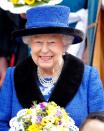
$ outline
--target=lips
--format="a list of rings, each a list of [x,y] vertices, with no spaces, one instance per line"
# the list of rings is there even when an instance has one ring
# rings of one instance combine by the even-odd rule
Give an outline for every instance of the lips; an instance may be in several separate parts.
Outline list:
[[[53,56],[40,56],[40,59],[43,61],[47,61],[51,60]]]

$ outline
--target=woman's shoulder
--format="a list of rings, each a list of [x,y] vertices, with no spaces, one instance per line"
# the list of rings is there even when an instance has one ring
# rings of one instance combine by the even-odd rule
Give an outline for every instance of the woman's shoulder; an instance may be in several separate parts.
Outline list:
[[[92,76],[95,75],[99,75],[98,71],[96,67],[91,67],[93,66],[87,65],[85,63],[84,68],[84,75],[89,75],[87,76],[92,75]]]
[[[8,67],[6,73],[6,75],[1,88],[0,90],[1,94],[0,95],[3,94],[7,93],[8,91],[8,94],[11,94],[12,90],[11,86],[12,87],[11,85],[15,85],[13,84],[14,76],[14,71],[15,67]]]
[[[102,86],[102,84],[99,73],[96,67],[93,67],[88,65],[84,65],[84,72],[83,77],[83,81],[89,85],[93,85],[96,89],[97,86]]]
[[[85,65],[84,74],[84,81],[86,78],[87,84],[86,82],[87,87],[86,85],[87,88],[86,88],[88,92],[87,93],[88,97],[89,111],[93,112],[97,110],[97,111],[99,110],[103,110],[104,112],[104,91],[101,79],[100,78],[98,70],[97,71],[96,67],[92,67],[87,65]]]
[[[13,77],[15,67],[8,67],[6,73],[5,79],[9,79]]]

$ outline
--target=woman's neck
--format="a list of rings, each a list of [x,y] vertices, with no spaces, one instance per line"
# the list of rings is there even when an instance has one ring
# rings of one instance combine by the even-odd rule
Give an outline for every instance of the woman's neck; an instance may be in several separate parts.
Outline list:
[[[40,72],[42,76],[53,76],[54,74],[54,73],[52,69],[39,69]]]
[[[59,65],[59,62],[58,65],[57,63],[55,67],[54,65],[54,67],[50,69],[46,69],[38,68],[38,71],[42,77],[48,77],[46,76],[54,77],[58,75],[61,71],[63,66],[63,62],[64,63],[62,59],[62,63],[61,61]]]

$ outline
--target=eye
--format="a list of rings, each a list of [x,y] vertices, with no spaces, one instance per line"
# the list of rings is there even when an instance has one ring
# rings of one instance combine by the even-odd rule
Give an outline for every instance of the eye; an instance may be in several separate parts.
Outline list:
[[[39,41],[35,41],[32,43],[38,46],[40,46],[44,43],[40,41]]]
[[[55,43],[55,41],[50,41],[52,42],[48,42],[51,43]]]
[[[48,42],[49,46],[53,46],[57,43],[54,41],[50,41]]]

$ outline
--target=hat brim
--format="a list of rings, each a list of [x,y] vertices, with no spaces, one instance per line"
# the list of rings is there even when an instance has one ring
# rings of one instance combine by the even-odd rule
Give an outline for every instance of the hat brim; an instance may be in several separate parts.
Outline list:
[[[8,0],[0,0],[0,6],[3,10],[10,11],[10,12],[16,14],[25,13],[27,13],[25,12],[34,6],[29,6],[30,5],[16,6],[15,6],[12,4],[13,3]],[[50,0],[49,3],[41,4],[38,4],[40,5],[44,5],[42,6],[47,5],[55,5],[60,3],[64,0]],[[39,6],[37,5],[33,5],[35,6]]]
[[[23,29],[19,30],[12,33],[12,38],[20,37],[27,36],[35,35],[40,34],[60,34],[69,35],[74,37],[73,43],[71,44],[76,44],[82,42],[84,37],[84,35],[80,30],[67,27],[39,27],[41,28],[37,28]]]

